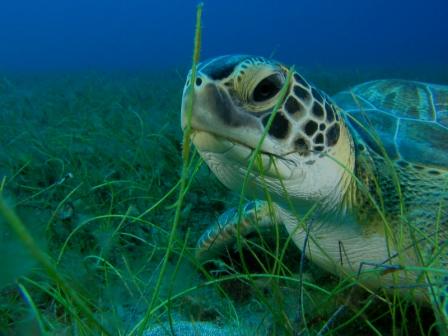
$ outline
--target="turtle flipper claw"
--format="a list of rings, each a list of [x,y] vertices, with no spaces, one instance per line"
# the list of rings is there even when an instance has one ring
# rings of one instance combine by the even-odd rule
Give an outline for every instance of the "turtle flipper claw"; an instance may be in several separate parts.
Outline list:
[[[217,221],[206,230],[199,239],[197,244],[196,257],[200,262],[204,262],[208,260],[213,259],[223,253],[227,247],[231,247],[237,242],[238,238],[243,239],[249,234],[258,230],[262,231],[274,225],[279,222],[274,208],[264,201],[257,200],[248,202],[242,207],[241,214],[238,213],[238,208],[229,209],[220,216]]]

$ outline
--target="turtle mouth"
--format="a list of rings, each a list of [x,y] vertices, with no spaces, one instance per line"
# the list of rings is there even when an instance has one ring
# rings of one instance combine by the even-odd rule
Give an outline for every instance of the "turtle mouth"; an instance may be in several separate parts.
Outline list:
[[[191,128],[191,138],[193,143],[200,152],[214,153],[234,157],[233,160],[240,162],[248,162],[254,154],[255,148],[240,140],[224,136],[208,130],[203,130],[196,128]],[[291,168],[293,167],[297,167],[297,163],[293,156],[298,153],[294,152],[296,151],[280,155],[261,149],[256,153],[262,157],[263,161],[270,162],[275,161]]]
[[[191,136],[193,139],[198,136],[203,134],[208,136],[209,140],[213,137],[215,141],[208,143],[203,143],[199,140],[198,144],[193,140],[193,142],[196,146],[203,145],[198,147],[201,147],[211,145],[210,147],[220,144],[216,150],[218,152],[222,152],[222,148],[227,151],[236,146],[242,147],[248,150],[252,153],[256,150],[256,148],[240,140],[229,137],[227,137],[209,130],[204,130],[197,128],[191,128]],[[284,155],[288,155],[293,153],[286,153],[281,156],[277,154],[267,151],[262,148],[260,148],[258,152],[259,154],[273,157],[280,160],[285,160]],[[212,149],[207,151],[213,151]]]
[[[300,167],[301,163],[296,152],[286,156],[273,154],[263,150],[259,150],[255,156],[256,147],[250,146],[243,142],[208,131],[204,131],[193,128],[190,138],[200,155],[222,183],[232,190],[239,190],[242,182],[249,175],[255,178],[256,184],[262,184],[269,183],[274,184],[281,180],[289,180],[294,179],[301,170]]]

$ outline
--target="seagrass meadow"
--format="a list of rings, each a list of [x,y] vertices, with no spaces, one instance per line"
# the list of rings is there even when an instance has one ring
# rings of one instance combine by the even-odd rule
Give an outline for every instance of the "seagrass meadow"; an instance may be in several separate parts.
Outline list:
[[[444,335],[443,327],[436,327],[438,311],[409,297],[367,289],[355,277],[341,278],[331,274],[309,261],[294,244],[283,227],[273,227],[270,231],[238,238],[238,246],[229,246],[222,256],[206,263],[200,262],[195,254],[197,241],[203,233],[223,212],[246,201],[245,196],[226,189],[209,169],[190,142],[188,130],[183,135],[181,123],[182,94],[191,59],[183,59],[178,66],[162,67],[150,70],[33,71],[0,73],[0,335],[121,335],[125,336],[200,335],[268,336],[277,335]],[[448,85],[448,68],[424,63],[420,67],[379,65],[375,66],[294,66],[296,70],[329,95],[373,79],[398,78]],[[201,48],[201,5],[198,9],[193,60],[193,80]]]
[[[290,242],[280,265],[271,252],[287,240],[286,232],[251,239],[243,252],[246,256],[244,266],[237,251],[207,271],[194,259],[194,247],[199,236],[224,210],[236,205],[240,197],[225,189],[192,150],[178,227],[171,245],[169,239],[179,197],[179,183],[182,172],[182,136],[179,124],[179,109],[186,68],[160,73],[92,73],[3,76],[0,82],[0,173],[1,177],[0,312],[0,335],[158,335],[198,331],[227,335],[291,335],[295,333],[341,335],[436,335],[432,310],[397,298],[385,300],[356,286],[356,280],[339,279],[305,261],[301,267],[300,251]],[[375,78],[401,76],[448,83],[448,74],[416,70],[397,73],[388,70],[331,72],[318,69],[302,69],[310,79],[330,94],[356,83]],[[157,296],[153,297],[167,247],[171,249]]]

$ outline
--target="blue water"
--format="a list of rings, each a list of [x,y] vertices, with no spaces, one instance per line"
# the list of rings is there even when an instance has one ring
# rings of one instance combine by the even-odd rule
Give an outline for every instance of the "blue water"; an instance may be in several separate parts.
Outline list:
[[[446,68],[448,64],[447,22],[448,0],[427,0],[423,1],[407,0],[319,0],[257,1],[253,0],[229,1],[205,0],[203,23],[203,58],[230,53],[244,53],[268,56],[274,55],[277,59],[302,66],[418,66],[427,65]],[[3,0],[0,6],[0,71],[72,70],[159,69],[188,65],[191,59],[196,1],[186,0],[157,1],[145,0],[57,0]]]

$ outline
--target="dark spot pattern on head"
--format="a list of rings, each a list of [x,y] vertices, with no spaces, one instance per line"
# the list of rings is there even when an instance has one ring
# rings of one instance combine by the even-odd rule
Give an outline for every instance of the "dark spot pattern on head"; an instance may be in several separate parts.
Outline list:
[[[290,126],[288,120],[284,117],[282,113],[278,112],[275,116],[268,132],[270,135],[278,139],[283,139],[288,135]],[[267,128],[268,121],[270,117],[270,113],[269,115],[264,116],[262,120],[263,125]]]
[[[284,106],[285,110],[291,115],[295,114],[296,113],[302,111],[302,107],[303,107],[294,97],[290,96],[287,100]]]
[[[323,118],[324,116],[324,111],[322,107],[319,103],[315,102],[314,103],[312,109],[312,111],[313,115],[319,118]]]
[[[323,99],[322,95],[318,92],[318,90],[313,87],[311,90],[312,95],[314,98],[316,100],[321,103],[323,103]]]
[[[297,85],[295,85],[293,89],[295,95],[299,98],[303,100],[307,100],[311,97],[310,96],[309,92],[305,89]]]
[[[323,144],[324,142],[324,137],[322,133],[320,133],[315,137],[314,142],[317,144]]]
[[[324,131],[326,128],[326,124],[325,123],[321,123],[319,126],[319,130]]]
[[[308,142],[305,138],[301,137],[298,137],[295,141],[294,143],[298,153],[305,156],[309,154],[309,146]]]
[[[334,111],[328,103],[327,101],[325,104],[326,116],[326,118],[328,122],[333,122],[331,121],[335,120],[335,115]]]
[[[314,150],[320,152],[324,150],[324,146],[318,145],[319,146],[314,146]]]
[[[304,129],[305,133],[309,136],[311,136],[317,131],[318,125],[315,121],[311,120],[305,124]]]
[[[338,141],[340,134],[340,128],[339,124],[335,124],[329,128],[326,133],[327,142],[327,146],[334,146]]]
[[[295,74],[293,76],[295,81],[307,88],[309,87],[308,83],[297,73],[293,73]]]

